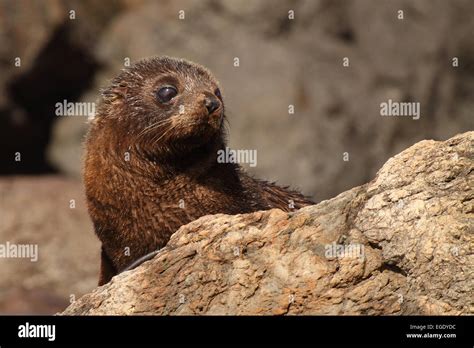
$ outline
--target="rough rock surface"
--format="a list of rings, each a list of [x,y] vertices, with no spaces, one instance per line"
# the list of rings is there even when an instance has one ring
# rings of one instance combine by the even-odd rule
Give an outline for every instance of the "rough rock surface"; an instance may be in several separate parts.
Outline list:
[[[467,132],[443,142],[421,141],[388,161],[371,182],[343,193],[334,198],[289,214],[276,210],[234,216],[218,215],[203,217],[181,228],[174,234],[166,247],[152,260],[133,270],[118,275],[108,284],[79,299],[64,311],[64,315],[123,314],[323,314],[474,314],[472,291],[474,284],[474,132]],[[337,244],[344,247],[345,253],[328,254],[328,246]]]
[[[92,224],[88,216],[81,182],[56,176],[44,176],[40,177],[8,177],[0,179],[0,243],[33,244],[38,245],[38,260],[34,262],[24,258],[0,258],[0,314],[52,314],[64,309],[70,302],[71,296],[78,298],[96,287],[98,278],[100,244],[93,231]],[[70,205],[73,199],[75,205]]]

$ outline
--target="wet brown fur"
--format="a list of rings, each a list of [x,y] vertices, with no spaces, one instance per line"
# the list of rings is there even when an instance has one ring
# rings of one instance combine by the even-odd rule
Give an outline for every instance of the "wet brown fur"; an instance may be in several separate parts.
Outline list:
[[[161,57],[142,61],[131,68],[122,72],[103,93],[103,99],[87,136],[84,172],[84,180],[89,211],[97,235],[102,243],[102,260],[99,284],[104,284],[139,257],[164,246],[179,227],[204,215],[220,213],[235,214],[275,208],[290,211],[290,202],[294,201],[294,209],[314,203],[301,194],[249,176],[242,171],[238,165],[230,163],[217,163],[217,150],[225,148],[225,113],[222,99],[219,109],[209,115],[204,103],[206,97],[213,96],[218,83],[207,69],[191,62],[179,59]],[[164,84],[174,84],[178,89],[178,94],[169,105],[162,105],[155,99],[155,91]]]

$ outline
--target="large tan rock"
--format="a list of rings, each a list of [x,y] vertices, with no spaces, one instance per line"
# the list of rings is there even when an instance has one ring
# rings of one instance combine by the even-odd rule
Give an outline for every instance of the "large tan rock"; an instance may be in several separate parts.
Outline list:
[[[389,160],[371,182],[343,193],[334,198],[289,214],[276,210],[234,216],[218,215],[203,217],[179,229],[164,249],[152,260],[131,271],[118,275],[107,285],[97,288],[68,307],[62,314],[70,315],[121,314],[361,314],[375,315],[388,314],[474,314],[472,291],[474,287],[474,132],[468,132],[443,142],[421,141]],[[336,254],[331,254],[331,247],[335,247]]]

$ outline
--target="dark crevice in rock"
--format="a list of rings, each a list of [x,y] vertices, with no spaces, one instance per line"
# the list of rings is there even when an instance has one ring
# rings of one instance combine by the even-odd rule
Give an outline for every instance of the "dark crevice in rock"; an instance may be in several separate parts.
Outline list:
[[[378,244],[374,242],[370,242],[370,240],[368,243],[371,248],[376,249],[382,250],[382,247]]]
[[[49,40],[36,57],[30,69],[21,74],[14,77],[7,85],[7,90],[10,102],[9,106],[0,111],[1,140],[0,149],[0,174],[42,174],[56,171],[46,160],[45,151],[50,139],[52,127],[55,120],[55,104],[64,100],[71,102],[76,101],[86,89],[90,87],[99,65],[84,47],[78,46],[72,36],[71,27],[67,22],[57,28]],[[21,161],[14,162],[16,152],[21,153]]]
[[[379,269],[382,273],[385,269],[386,270],[403,275],[405,278],[407,275],[407,273],[402,269],[396,265],[394,264],[388,263],[384,263]]]

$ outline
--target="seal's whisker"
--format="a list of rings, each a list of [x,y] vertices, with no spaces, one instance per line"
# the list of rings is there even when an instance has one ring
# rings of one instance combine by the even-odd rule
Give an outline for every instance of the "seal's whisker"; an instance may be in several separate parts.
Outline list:
[[[146,127],[139,133],[137,137],[140,138],[146,134],[158,128],[164,124],[171,122],[171,118],[167,118],[169,119],[161,120]]]
[[[177,124],[175,124],[173,125],[160,136],[157,140],[153,142],[153,145],[157,145],[155,144],[157,143],[167,134],[171,131],[176,128]]]

